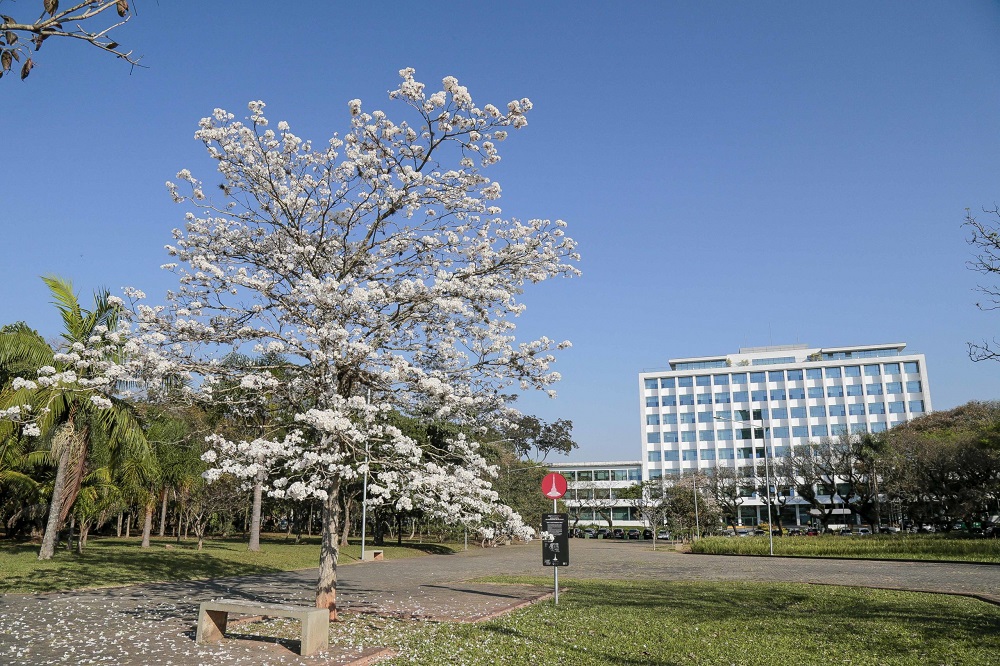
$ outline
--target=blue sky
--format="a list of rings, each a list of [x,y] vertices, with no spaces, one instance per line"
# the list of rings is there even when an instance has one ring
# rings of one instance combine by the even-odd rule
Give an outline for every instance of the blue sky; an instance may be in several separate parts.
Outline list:
[[[637,372],[666,366],[669,358],[734,352],[741,346],[794,343],[829,346],[902,341],[927,356],[934,407],[943,410],[973,399],[1000,399],[1000,365],[969,362],[965,344],[1000,331],[1000,314],[976,310],[978,276],[964,268],[970,254],[961,225],[965,208],[980,209],[1000,200],[1000,5],[974,2],[715,3],[509,2],[493,6],[291,2],[210,3],[185,1],[138,4],[139,15],[115,36],[149,67],[136,71],[82,44],[47,41],[28,81],[0,80],[5,170],[0,180],[0,221],[6,252],[0,321],[25,320],[49,336],[60,326],[39,275],[53,273],[72,279],[79,291],[135,285],[156,299],[174,283],[159,267],[172,228],[181,224],[184,209],[172,203],[162,183],[184,167],[213,183],[213,168],[192,136],[198,120],[219,106],[243,116],[248,100],[263,99],[272,122],[285,118],[298,135],[321,142],[347,127],[347,99],[394,113],[385,97],[407,65],[430,85],[456,75],[480,104],[529,96],[535,104],[528,127],[502,146],[503,162],[491,171],[504,187],[503,211],[516,217],[565,218],[583,256],[581,278],[540,285],[526,293],[522,335],[571,339],[575,346],[557,364],[564,377],[557,400],[527,396],[520,407],[548,419],[571,418],[580,447],[573,460],[636,459],[640,454]]]

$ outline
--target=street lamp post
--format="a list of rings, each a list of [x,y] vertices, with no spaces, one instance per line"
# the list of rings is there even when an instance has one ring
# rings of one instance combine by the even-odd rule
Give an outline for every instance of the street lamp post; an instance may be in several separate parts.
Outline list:
[[[762,413],[760,421],[762,428],[765,447],[765,485],[767,504],[768,521],[769,555],[774,556],[773,541],[773,533],[772,502],[770,488],[770,438]],[[728,421],[732,423],[739,423],[750,426],[751,434],[751,442],[753,442],[753,421],[735,420],[717,416],[714,418],[718,420]]]

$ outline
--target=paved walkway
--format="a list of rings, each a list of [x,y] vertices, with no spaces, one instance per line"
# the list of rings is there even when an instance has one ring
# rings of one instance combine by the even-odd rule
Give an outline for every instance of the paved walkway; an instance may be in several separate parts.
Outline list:
[[[301,658],[285,644],[256,640],[231,640],[205,647],[193,643],[198,602],[213,598],[240,597],[265,601],[310,604],[316,570],[269,575],[149,585],[83,592],[0,596],[0,665],[72,664],[173,665],[222,664],[344,664],[359,655],[336,645],[319,657]],[[589,540],[571,541],[571,566],[559,572],[561,581],[576,578],[739,581],[776,581],[850,585],[983,595],[1000,599],[1000,566],[953,564],[686,555],[666,550],[652,551],[647,543]],[[535,544],[347,566],[340,568],[339,607],[344,612],[374,612],[436,619],[469,620],[507,609],[547,591],[541,588],[473,583],[469,580],[492,574],[549,575],[552,570],[541,566],[540,546]]]

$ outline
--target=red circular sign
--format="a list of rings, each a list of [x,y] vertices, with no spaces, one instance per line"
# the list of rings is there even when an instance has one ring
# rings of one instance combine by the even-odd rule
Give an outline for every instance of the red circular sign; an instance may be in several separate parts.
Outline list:
[[[542,494],[549,499],[558,499],[563,497],[567,491],[567,482],[564,476],[558,473],[549,473],[544,478],[542,482]]]

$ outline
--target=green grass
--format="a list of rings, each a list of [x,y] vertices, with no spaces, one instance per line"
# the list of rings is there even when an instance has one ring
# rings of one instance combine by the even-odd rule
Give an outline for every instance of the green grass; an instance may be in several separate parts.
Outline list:
[[[845,537],[829,535],[814,537],[774,537],[774,553],[778,555],[847,558],[938,560],[1000,563],[1000,539],[987,539],[939,534],[927,535],[881,535]],[[769,549],[768,537],[715,537],[698,540],[692,544],[692,552],[709,554],[766,555]]]
[[[28,543],[0,543],[0,593],[47,592],[154,582],[201,579],[227,576],[261,574],[317,567],[319,559],[319,538],[303,539],[302,543],[285,542],[283,536],[262,537],[261,552],[249,552],[245,541],[237,539],[206,539],[203,551],[197,551],[194,540],[178,542],[174,539],[153,539],[150,549],[141,549],[139,539],[91,538],[83,556],[60,547],[51,561],[37,561],[38,545]],[[380,546],[388,560],[434,553],[451,553],[461,549],[439,544],[406,544]],[[356,540],[341,551],[340,564],[356,562],[360,556],[360,542]]]
[[[1000,653],[1000,607],[963,597],[864,589],[789,584],[587,581],[568,580],[557,608],[549,600],[480,624],[418,622],[361,615],[346,615],[331,628],[331,644],[354,648],[391,647],[399,656],[379,664],[555,664],[672,665],[677,664],[765,666],[776,664],[850,664],[856,666],[962,665],[967,666],[997,664]],[[244,632],[296,638],[297,623],[269,622],[247,627]],[[483,580],[548,585],[549,578],[491,578]]]

